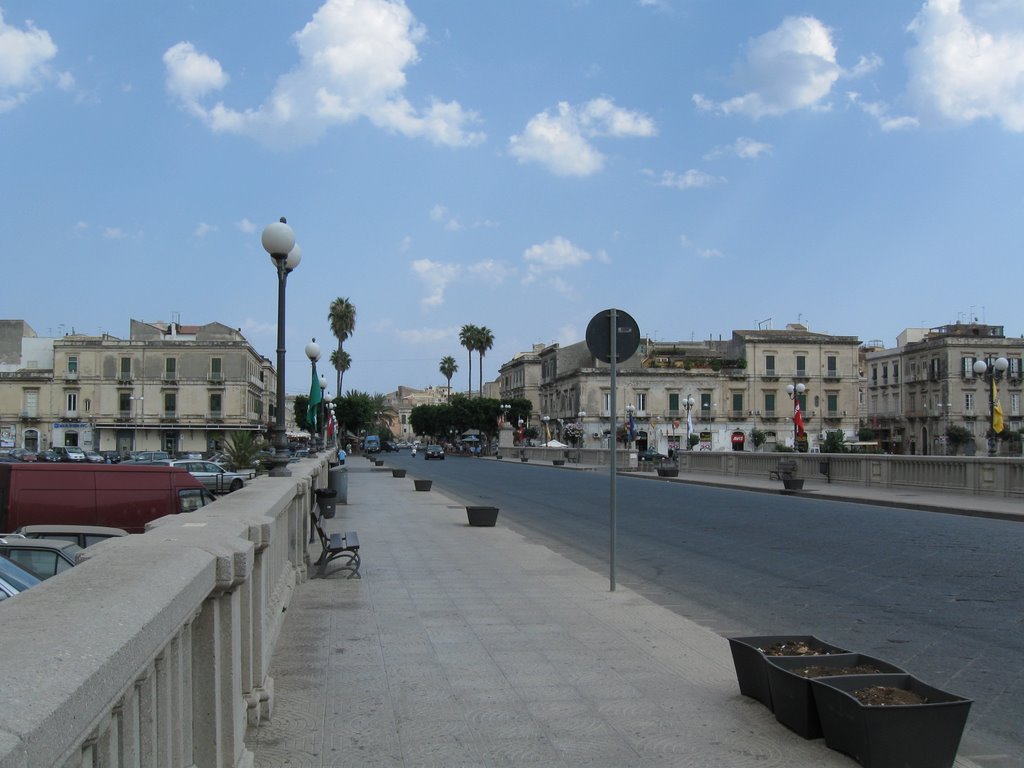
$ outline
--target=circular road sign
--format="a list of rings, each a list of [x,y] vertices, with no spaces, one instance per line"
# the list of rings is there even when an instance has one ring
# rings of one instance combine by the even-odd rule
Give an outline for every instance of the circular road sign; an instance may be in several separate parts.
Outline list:
[[[589,350],[596,358],[606,363],[611,363],[611,314],[613,310],[609,309],[597,313],[591,320],[586,330],[586,342]],[[623,362],[635,353],[640,343],[640,331],[637,323],[629,314],[616,308],[616,363]]]

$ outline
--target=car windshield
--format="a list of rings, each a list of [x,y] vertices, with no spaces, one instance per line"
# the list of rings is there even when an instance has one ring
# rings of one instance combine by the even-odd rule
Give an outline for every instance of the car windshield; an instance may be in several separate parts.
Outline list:
[[[39,577],[0,554],[0,575],[13,586],[19,590],[24,590],[42,582]]]

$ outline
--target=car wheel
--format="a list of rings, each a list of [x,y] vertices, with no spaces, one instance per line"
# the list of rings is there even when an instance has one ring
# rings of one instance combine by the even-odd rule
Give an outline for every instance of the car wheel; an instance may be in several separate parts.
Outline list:
[[[236,479],[231,482],[229,491],[233,492],[242,488],[243,484],[242,480],[236,478]]]

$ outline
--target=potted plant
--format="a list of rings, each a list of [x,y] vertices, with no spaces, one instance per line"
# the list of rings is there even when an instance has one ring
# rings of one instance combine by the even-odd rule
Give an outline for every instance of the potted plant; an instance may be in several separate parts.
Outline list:
[[[827,746],[849,755],[866,768],[952,768],[972,701],[928,685],[909,674],[875,674],[812,679],[814,700]]]
[[[487,527],[491,527],[495,526],[499,508],[491,506],[466,506],[468,520],[469,526]]]
[[[405,478],[407,470],[404,468],[392,468],[392,476],[395,478]]]
[[[814,700],[811,682],[812,678],[859,674],[902,673],[906,671],[894,665],[873,657],[857,653],[849,653],[820,656],[766,656],[770,693],[776,720],[807,740],[822,737],[822,730]]]
[[[661,461],[656,468],[657,473],[659,477],[677,477],[679,472],[678,464],[674,461]]]
[[[416,491],[421,491],[425,492],[431,490],[432,480],[428,479],[414,479],[414,486]]]
[[[757,699],[772,710],[772,701],[768,678],[767,663],[764,655],[821,656],[836,653],[849,653],[849,649],[844,649],[825,642],[812,635],[772,635],[768,636],[734,637],[728,638],[741,694]]]

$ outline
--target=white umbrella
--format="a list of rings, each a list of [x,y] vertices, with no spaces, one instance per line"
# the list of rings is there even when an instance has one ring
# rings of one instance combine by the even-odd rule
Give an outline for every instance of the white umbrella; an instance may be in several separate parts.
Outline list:
[[[567,448],[568,446],[562,443],[557,440],[551,440],[545,444],[544,443],[544,447],[555,448]]]

